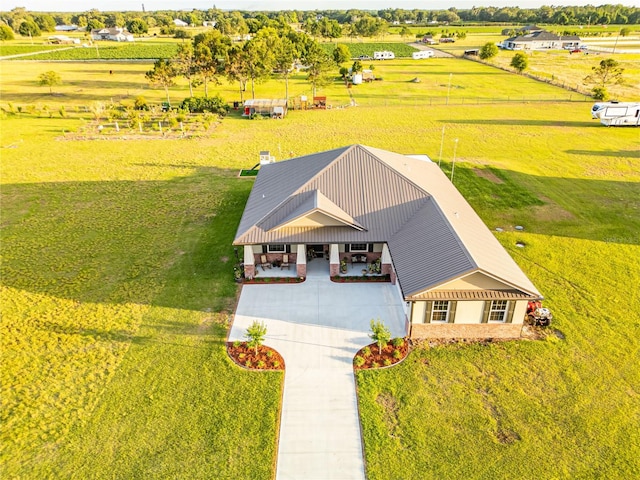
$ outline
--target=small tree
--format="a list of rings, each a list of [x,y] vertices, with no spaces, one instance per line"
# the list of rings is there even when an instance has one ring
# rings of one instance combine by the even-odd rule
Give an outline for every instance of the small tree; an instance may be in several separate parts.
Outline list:
[[[400,31],[400,36],[403,38],[412,36],[411,35],[411,31],[407,26],[403,26],[401,30]]]
[[[624,37],[628,36],[631,32],[631,28],[627,27],[625,27],[620,30],[620,36]]]
[[[623,83],[622,75],[624,71],[617,61],[611,58],[601,60],[598,66],[592,67],[592,74],[588,75],[584,80],[586,83],[590,83],[603,88],[610,84],[614,85]]]
[[[380,355],[383,347],[385,347],[391,338],[391,334],[389,330],[380,319],[376,320],[371,319],[370,326],[372,333],[368,336],[377,343],[379,350]]]
[[[351,53],[349,49],[346,45],[342,44],[338,44],[333,51],[333,58],[337,65],[347,62],[351,57]]]
[[[593,98],[597,100],[604,101],[608,100],[609,96],[607,91],[605,87],[601,87],[597,86],[591,90]]]
[[[363,68],[363,67],[362,63],[358,60],[357,60],[353,63],[352,68],[352,73],[355,74],[359,72],[362,72]]]
[[[148,32],[148,25],[143,19],[139,18],[135,18],[127,23],[127,29],[130,33],[140,35]]]
[[[496,56],[499,51],[497,46],[492,42],[488,42],[480,48],[479,57],[484,60],[488,60]]]
[[[24,20],[18,28],[18,33],[23,36],[39,37],[41,35],[41,31],[37,24],[32,20]]]
[[[52,88],[53,86],[61,84],[61,77],[54,71],[49,71],[39,75],[38,80],[40,85],[45,86],[49,86],[50,90],[50,94],[52,94]]]
[[[152,86],[160,86],[164,88],[166,94],[167,102],[170,102],[169,97],[169,87],[175,85],[175,78],[177,75],[176,69],[171,61],[166,59],[159,59],[154,64],[153,70],[147,71],[145,76]]]
[[[522,73],[528,66],[528,60],[527,55],[521,52],[517,52],[514,56],[511,61],[510,65],[520,73]]]
[[[258,349],[262,344],[266,335],[267,330],[266,326],[262,323],[256,320],[248,327],[244,337],[248,339],[247,344],[250,347],[254,348],[257,356],[258,353]]]
[[[6,25],[0,25],[0,41],[11,40],[15,38],[13,30],[8,26]]]

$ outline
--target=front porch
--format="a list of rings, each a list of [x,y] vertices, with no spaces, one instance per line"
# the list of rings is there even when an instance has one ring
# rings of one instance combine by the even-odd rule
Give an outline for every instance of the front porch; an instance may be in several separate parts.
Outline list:
[[[391,282],[395,284],[395,273],[391,263],[391,258],[386,244],[368,244],[366,248],[354,251],[351,247],[357,244],[319,244],[307,245],[299,244],[297,245],[246,245],[244,249],[244,270],[245,278],[252,279],[257,276],[271,278],[299,277],[304,278],[312,274],[334,277],[375,276],[381,277],[387,275],[391,278]]]

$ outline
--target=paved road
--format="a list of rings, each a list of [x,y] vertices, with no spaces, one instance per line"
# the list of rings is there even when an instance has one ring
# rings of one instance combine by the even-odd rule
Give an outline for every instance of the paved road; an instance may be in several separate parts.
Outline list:
[[[286,367],[276,474],[278,480],[300,479],[311,480],[364,480],[365,476],[361,437],[352,364],[353,355],[363,346],[371,343],[369,324],[371,319],[381,318],[395,336],[405,336],[403,308],[396,287],[389,284],[340,284],[329,281],[328,273],[313,274],[310,267],[306,282],[299,284],[269,285],[244,285],[230,334],[229,341],[242,340],[247,327],[255,320],[263,321],[267,327],[266,344],[274,348],[282,354]]]
[[[419,50],[430,51],[434,53],[434,58],[454,58],[455,56],[447,52],[442,51],[435,48],[430,47],[422,43],[418,42],[414,42],[409,45]]]

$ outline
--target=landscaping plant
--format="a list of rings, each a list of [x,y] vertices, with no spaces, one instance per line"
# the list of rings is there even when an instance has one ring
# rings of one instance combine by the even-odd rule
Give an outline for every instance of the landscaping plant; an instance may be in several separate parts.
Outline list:
[[[262,344],[266,335],[267,329],[265,324],[256,320],[248,327],[244,336],[248,339],[247,344],[250,347],[254,348],[257,356],[258,353],[258,349]]]
[[[383,353],[382,352],[382,348],[385,347],[391,338],[391,334],[389,330],[380,319],[376,320],[371,319],[370,326],[372,333],[368,336],[377,343],[379,350],[379,354]]]

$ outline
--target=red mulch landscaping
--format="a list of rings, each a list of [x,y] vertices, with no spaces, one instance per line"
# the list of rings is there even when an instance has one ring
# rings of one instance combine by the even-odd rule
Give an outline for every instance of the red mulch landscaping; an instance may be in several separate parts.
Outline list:
[[[393,365],[404,359],[408,353],[409,347],[408,341],[405,338],[402,346],[395,347],[391,341],[382,349],[382,353],[379,353],[378,346],[375,342],[359,350],[354,358],[354,367],[356,370],[365,369],[376,368]],[[357,365],[355,360],[358,356],[364,359],[364,364],[360,366]],[[394,353],[396,350],[400,352],[400,356],[398,358],[394,358]],[[363,353],[367,348],[371,351],[370,355],[366,356]],[[385,365],[385,359],[390,361],[389,365]]]
[[[295,283],[300,283],[304,281],[304,277],[255,277],[252,279],[245,279],[242,283],[249,284],[272,284]]]
[[[275,350],[269,347],[262,345],[258,348],[258,354],[256,355],[255,349],[247,346],[246,342],[240,342],[238,346],[234,346],[234,342],[226,342],[227,351],[232,360],[240,366],[254,370],[284,370],[285,366],[282,356]]]

